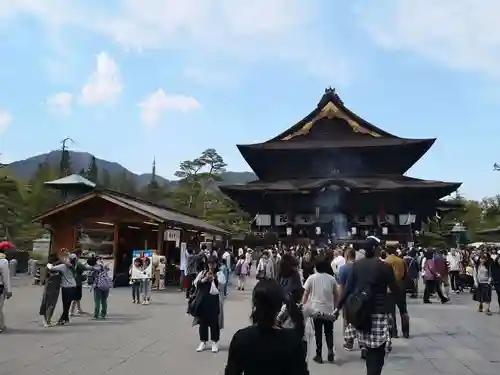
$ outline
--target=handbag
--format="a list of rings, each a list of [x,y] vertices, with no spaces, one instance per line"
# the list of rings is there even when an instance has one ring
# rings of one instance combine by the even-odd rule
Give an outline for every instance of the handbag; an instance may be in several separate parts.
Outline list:
[[[219,271],[217,274],[217,279],[220,284],[226,284],[227,280],[226,281],[226,277],[223,271]]]
[[[210,292],[208,292],[212,295],[218,295],[219,293],[219,291],[214,281],[211,282]]]
[[[200,304],[200,300],[198,290],[196,290],[196,292],[191,294],[188,301],[187,313],[192,316],[196,318],[198,310]]]

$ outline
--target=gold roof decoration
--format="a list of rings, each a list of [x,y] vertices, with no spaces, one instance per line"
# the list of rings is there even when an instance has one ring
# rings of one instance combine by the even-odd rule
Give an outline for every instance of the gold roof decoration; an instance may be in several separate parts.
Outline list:
[[[368,134],[374,137],[381,137],[381,135],[375,132],[369,130],[365,128],[355,121],[348,116],[331,101],[329,101],[313,119],[305,124],[297,131],[289,135],[285,136],[282,140],[290,140],[298,136],[303,136],[309,133],[315,123],[320,120],[325,118],[330,119],[339,118],[345,120],[351,127],[353,131],[357,133]]]

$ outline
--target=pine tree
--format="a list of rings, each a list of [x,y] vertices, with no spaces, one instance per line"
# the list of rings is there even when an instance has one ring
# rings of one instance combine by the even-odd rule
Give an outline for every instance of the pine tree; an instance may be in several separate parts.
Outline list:
[[[86,172],[86,178],[93,182],[97,183],[99,178],[99,172],[95,156],[92,156],[92,157]]]

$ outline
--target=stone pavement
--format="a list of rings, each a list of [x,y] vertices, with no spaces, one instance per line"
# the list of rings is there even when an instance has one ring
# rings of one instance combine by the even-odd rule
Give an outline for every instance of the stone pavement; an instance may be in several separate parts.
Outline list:
[[[202,373],[208,375],[223,374],[229,342],[234,332],[247,324],[250,311],[250,291],[241,292],[233,291],[225,303],[226,328],[222,331],[221,350],[218,354],[194,352],[198,343],[197,329],[191,326],[191,318],[185,314],[186,303],[181,293],[172,291],[153,294],[153,302],[150,306],[132,305],[129,290],[120,288],[111,292],[109,319],[105,321],[92,321],[87,317],[75,317],[70,326],[44,329],[37,314],[42,288],[32,286],[20,286],[14,290],[14,298],[6,302],[6,320],[10,329],[0,336],[0,375],[71,375],[89,374],[124,375],[147,374],[189,375]],[[420,301],[409,301],[412,329],[410,340],[397,339],[384,369],[384,374],[395,375],[420,375],[426,373],[464,375],[491,375],[500,373],[500,315],[487,316],[477,313],[471,303],[469,293],[457,297],[448,305],[422,305]],[[364,374],[364,365],[359,359],[359,352],[346,353],[341,349],[342,341],[340,331],[341,321],[336,326],[337,364],[310,365],[311,374]],[[92,306],[90,291],[84,293],[83,306],[88,312]]]

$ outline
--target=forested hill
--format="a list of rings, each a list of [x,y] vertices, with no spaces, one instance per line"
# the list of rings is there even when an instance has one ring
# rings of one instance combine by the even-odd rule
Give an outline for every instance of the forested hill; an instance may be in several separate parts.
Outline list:
[[[9,169],[16,178],[27,180],[33,176],[37,170],[38,166],[43,163],[47,163],[53,167],[57,167],[61,159],[61,149],[48,153],[34,156],[26,159],[13,162],[8,165]],[[151,180],[151,173],[139,174],[135,174],[120,164],[115,162],[96,158],[96,165],[101,172],[105,170],[111,175],[121,175],[126,174],[128,178],[133,179],[138,188],[146,186]],[[77,173],[82,170],[87,170],[93,156],[89,153],[83,152],[69,151],[70,155],[72,172]],[[221,173],[221,178],[224,184],[229,184],[246,183],[256,179],[256,175],[251,172],[234,172],[228,171]],[[157,175],[157,179],[160,184],[171,185],[175,185],[177,182]]]

